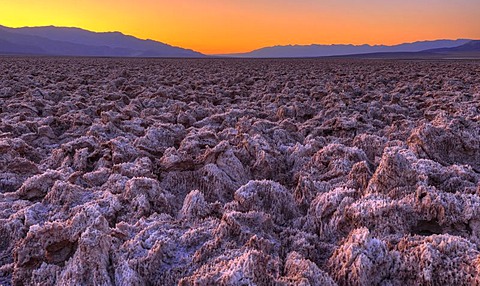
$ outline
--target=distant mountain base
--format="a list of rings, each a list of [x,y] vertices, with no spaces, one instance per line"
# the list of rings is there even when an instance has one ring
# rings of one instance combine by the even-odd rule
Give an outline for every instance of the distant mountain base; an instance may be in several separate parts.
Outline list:
[[[457,47],[449,48],[445,48],[431,49],[418,52],[392,52],[360,54],[347,55],[337,56],[333,56],[330,58],[354,58],[377,59],[480,59],[480,40],[474,40],[466,43]]]

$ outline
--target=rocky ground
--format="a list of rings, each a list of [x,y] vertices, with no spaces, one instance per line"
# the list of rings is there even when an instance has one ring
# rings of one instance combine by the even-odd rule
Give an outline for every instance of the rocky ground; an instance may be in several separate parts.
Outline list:
[[[470,285],[480,284],[480,61],[246,60],[149,60],[33,58],[0,58],[0,285],[391,285]]]

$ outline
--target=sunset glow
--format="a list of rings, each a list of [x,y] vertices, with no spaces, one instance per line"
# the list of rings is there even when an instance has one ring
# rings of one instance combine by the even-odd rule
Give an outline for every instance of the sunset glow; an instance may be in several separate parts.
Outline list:
[[[368,44],[394,44],[413,41],[446,38],[480,38],[480,1],[474,0],[448,1],[444,0],[404,1],[356,0],[340,1],[328,0],[324,1],[304,0],[299,1],[275,0],[181,0],[177,1],[151,0],[128,1],[124,0],[108,0],[102,1],[44,0],[40,1],[16,0],[0,0],[0,24],[11,27],[52,25],[59,26],[79,27],[94,31],[118,31],[144,39],[148,38],[174,45],[192,49],[208,54],[244,52],[266,46],[292,44],[331,44],[335,43]]]

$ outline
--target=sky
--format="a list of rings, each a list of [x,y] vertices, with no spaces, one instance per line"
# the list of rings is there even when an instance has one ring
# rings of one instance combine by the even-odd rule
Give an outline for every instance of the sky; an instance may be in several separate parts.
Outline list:
[[[78,27],[98,32],[118,31],[144,39],[152,39],[173,45],[196,50],[206,54],[218,54],[244,52],[267,46],[294,44],[306,45],[311,44],[385,44],[389,45],[420,40],[449,39],[465,38],[480,39],[480,0],[294,0],[135,0],[0,0],[0,25],[12,27],[53,25],[57,26]]]

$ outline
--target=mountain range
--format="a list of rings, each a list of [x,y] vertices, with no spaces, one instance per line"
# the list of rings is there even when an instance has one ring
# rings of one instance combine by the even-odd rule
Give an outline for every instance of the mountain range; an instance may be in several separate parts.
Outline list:
[[[339,56],[331,56],[334,58],[358,58],[381,59],[480,59],[480,40],[473,40],[461,45],[456,47],[446,48],[440,48],[418,51],[420,52],[382,52],[376,53],[354,54]]]
[[[174,46],[152,40],[143,40],[117,32],[94,32],[78,28],[54,27],[55,26],[12,28],[0,26],[0,54],[7,55],[33,55],[56,56],[90,56],[113,57],[165,57],[196,58],[209,57],[199,52]],[[444,40],[422,41],[389,46],[381,45],[293,45],[266,47],[246,53],[216,55],[212,57],[253,58],[292,58],[315,57],[347,57],[370,58],[462,58],[469,57],[480,58],[480,41],[475,41],[468,39],[458,39],[456,40]]]
[[[456,40],[444,40],[422,41],[410,43],[405,43],[391,46],[383,45],[344,45],[340,44],[328,45],[291,45],[268,47],[259,49],[246,53],[226,55],[224,56],[246,58],[274,58],[319,57],[342,56],[381,53],[413,53],[437,49],[445,49],[454,48],[468,43],[472,40],[466,39],[460,39]]]
[[[78,28],[70,28],[47,26],[49,27],[35,27],[11,28],[0,26],[0,54],[33,55],[76,56],[132,57],[204,57],[204,55],[195,51],[173,46],[152,40],[143,40],[117,32],[107,32],[97,33]]]

